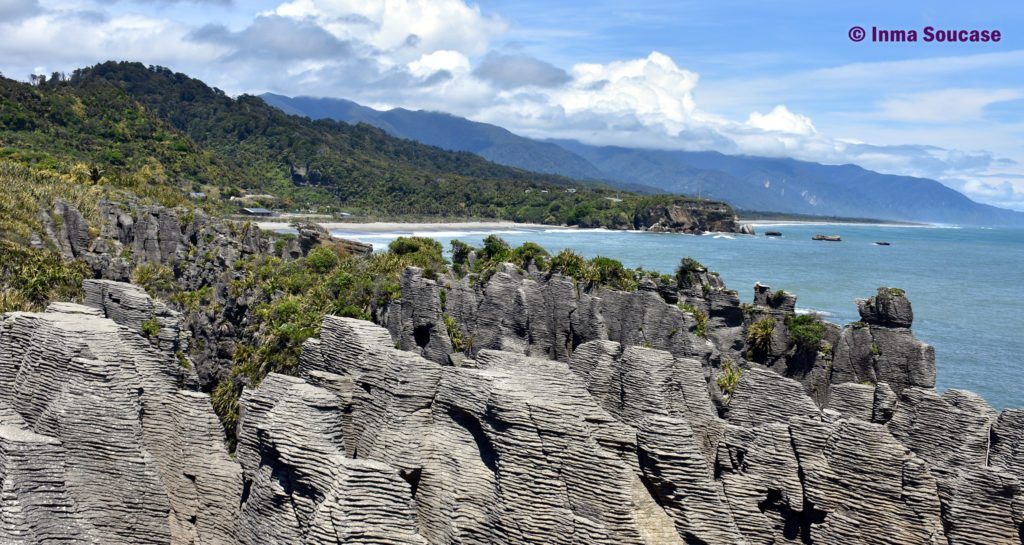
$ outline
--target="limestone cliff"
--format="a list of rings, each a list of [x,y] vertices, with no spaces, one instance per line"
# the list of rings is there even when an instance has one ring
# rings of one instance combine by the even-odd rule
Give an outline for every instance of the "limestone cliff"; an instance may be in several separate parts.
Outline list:
[[[242,396],[236,461],[228,458],[206,396],[177,389],[183,373],[171,355],[133,329],[135,308],[157,308],[129,298],[130,285],[100,284],[108,295],[91,307],[61,304],[44,313],[6,314],[0,328],[0,480],[0,543],[26,543],[587,544],[920,543],[1020,543],[1024,421],[1015,409],[998,413],[971,393],[906,386],[898,397],[887,384],[834,384],[828,404],[818,405],[800,382],[764,368],[748,369],[724,403],[717,399],[702,359],[608,340],[583,341],[563,360],[483,348],[452,367],[394,347],[388,331],[365,321],[327,316],[319,338],[307,341],[297,377],[273,374]]]

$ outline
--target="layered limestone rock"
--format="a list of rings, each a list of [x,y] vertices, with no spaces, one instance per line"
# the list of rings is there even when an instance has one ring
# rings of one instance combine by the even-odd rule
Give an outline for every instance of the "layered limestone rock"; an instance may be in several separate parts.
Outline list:
[[[633,220],[632,228],[654,232],[672,232],[701,233],[707,231],[730,232],[753,234],[753,229],[748,225],[740,225],[734,211],[724,202],[695,200],[697,201],[683,201],[667,204],[657,204],[636,213]]]
[[[97,536],[87,534],[67,488],[65,472],[66,453],[57,439],[33,433],[20,425],[0,425],[0,544],[59,544],[72,545],[92,543]]]
[[[398,470],[383,463],[347,457],[344,452],[343,406],[338,396],[328,390],[311,385],[300,379],[272,374],[257,389],[246,391],[241,401],[238,456],[245,475],[245,486],[239,523],[238,542],[246,544],[283,543],[323,544],[346,543],[425,544],[425,540],[417,534],[415,516],[409,484],[400,477]]]
[[[59,312],[7,314],[0,329],[0,405],[9,405],[22,421],[25,432],[49,438],[56,447],[50,454],[53,468],[61,468],[66,496],[86,542],[149,543],[234,543],[234,526],[241,486],[238,466],[230,460],[207,395],[177,390],[181,369],[173,355],[159,350],[138,332],[96,315],[92,308],[58,304]],[[41,447],[50,443],[34,440]]]
[[[403,274],[410,314],[391,314],[398,324],[441,324],[420,343],[415,330],[396,345],[389,330],[366,321],[327,316],[317,337],[304,343],[296,377],[272,373],[241,395],[236,462],[229,457],[206,394],[180,389],[185,373],[171,349],[188,341],[171,312],[135,287],[107,281],[87,282],[88,306],[54,303],[46,313],[10,313],[0,323],[0,543],[296,544],[676,544],[1020,544],[1024,519],[1024,413],[1016,409],[998,413],[973,393],[886,382],[832,381],[820,400],[790,352],[770,366],[715,367],[714,354],[663,338],[668,350],[639,344],[625,328],[688,325],[687,315],[647,284],[633,293],[579,290],[568,279],[504,267],[482,286],[426,279],[414,268]],[[921,348],[909,333],[910,306],[888,290],[863,304],[865,323],[826,335],[866,330],[872,341],[898,334],[897,349]],[[467,318],[458,331],[506,350],[474,347],[471,359],[446,354],[447,316]],[[767,290],[752,312],[785,327],[794,301]],[[927,360],[890,359],[876,376],[911,377]],[[177,334],[147,339],[140,330],[150,320]],[[573,312],[551,317],[565,293]],[[591,330],[573,323],[589,314]],[[704,290],[690,289],[680,300],[690,300]]]
[[[408,268],[401,277],[403,299],[389,307],[385,324],[402,349],[413,350],[439,364],[458,360],[486,348],[567,362],[580,346],[590,341],[609,340],[627,346],[641,346],[667,350],[676,357],[698,359],[706,369],[723,366],[762,367],[798,381],[818,406],[828,406],[831,386],[846,383],[883,383],[896,395],[910,387],[933,388],[935,383],[934,349],[916,339],[910,329],[914,312],[902,290],[881,287],[873,298],[857,302],[864,321],[841,327],[819,321],[820,341],[804,341],[790,332],[790,321],[797,317],[794,294],[757,284],[752,305],[743,305],[734,291],[727,290],[719,277],[690,259],[674,286],[644,277],[635,291],[627,292],[577,282],[560,274],[549,274],[505,264],[487,277],[444,275],[432,280],[423,277],[420,269]],[[752,341],[751,331],[768,321],[772,327],[768,340],[759,344]]]
[[[627,345],[642,345],[667,350],[680,357],[690,357],[708,361],[715,354],[714,345],[694,333],[697,323],[692,315],[665,301],[654,283],[646,280],[635,293],[595,288],[582,289],[572,279],[559,274],[531,273],[505,263],[485,282],[473,283],[473,279],[448,277],[437,280],[424,279],[418,269],[409,269],[401,276],[403,299],[391,306],[386,324],[403,349],[417,348],[425,357],[444,364],[453,350],[445,320],[458,329],[465,345],[463,349],[471,355],[482,349],[492,349],[566,361],[580,344],[594,340],[610,340]]]
[[[874,383],[886,383],[898,394],[908,387],[934,388],[936,373],[934,349],[914,337],[910,329],[913,317],[910,303],[902,291],[891,288],[879,288],[877,296],[857,302],[863,323],[845,326],[834,346],[832,383],[868,381]]]
[[[262,256],[275,256],[290,260],[304,256],[313,248],[326,244],[350,255],[365,256],[372,252],[372,247],[361,243],[332,238],[325,230],[315,225],[297,225],[297,236],[288,238],[274,237],[249,222],[235,222],[209,216],[199,209],[169,208],[132,202],[123,203],[104,201],[99,202],[99,221],[89,225],[79,211],[69,203],[58,200],[53,210],[39,212],[45,238],[69,257],[79,258],[88,264],[97,278],[126,282],[141,268],[173,278],[176,290],[202,295],[203,304],[192,312],[179,328],[191,338],[187,351],[183,345],[180,350],[189,360],[196,373],[190,379],[198,382],[198,387],[209,390],[229,375],[237,343],[252,343],[248,337],[249,301],[244,294],[233,293],[228,287],[240,274],[234,269],[240,262]],[[169,331],[161,327],[161,337],[168,335]]]

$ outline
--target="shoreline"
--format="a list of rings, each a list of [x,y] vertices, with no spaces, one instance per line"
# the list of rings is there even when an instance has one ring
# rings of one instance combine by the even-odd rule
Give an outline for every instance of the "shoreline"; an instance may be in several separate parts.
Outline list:
[[[509,221],[464,221],[442,222],[402,222],[392,221],[386,222],[310,221],[329,231],[338,231],[352,233],[380,233],[415,232],[426,233],[454,231],[509,230],[563,230],[567,231],[584,230],[576,226],[571,226],[513,222]],[[842,226],[875,227],[928,228],[955,227],[935,224],[914,224],[895,222],[880,222],[874,223],[798,220],[740,220],[738,224],[758,228],[796,226]],[[293,229],[291,221],[259,221],[254,223],[261,229],[271,231],[287,231]],[[621,230],[625,232],[647,232],[632,230]]]
[[[505,221],[482,221],[478,222],[468,221],[446,222],[333,222],[312,222],[330,231],[343,231],[357,233],[392,232],[404,231],[417,232],[438,232],[454,230],[484,230],[507,229],[544,230],[576,230],[576,227]],[[292,229],[291,222],[271,221],[255,223],[260,229],[276,231]]]
[[[909,223],[899,222],[858,222],[798,220],[740,220],[739,223],[745,225],[749,225],[753,227],[774,227],[797,226],[841,226],[907,228],[960,228],[956,225],[940,224]]]

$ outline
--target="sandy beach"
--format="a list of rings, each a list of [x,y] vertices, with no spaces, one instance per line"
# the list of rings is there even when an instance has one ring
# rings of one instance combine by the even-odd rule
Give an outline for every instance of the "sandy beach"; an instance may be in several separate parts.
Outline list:
[[[366,223],[344,222],[315,222],[329,231],[342,231],[358,233],[367,232],[424,232],[462,230],[510,230],[519,229],[532,230],[555,229],[576,229],[572,227],[527,223],[520,223],[505,221],[483,221],[479,222],[453,222],[449,223],[435,222],[374,222]],[[258,227],[265,230],[276,231],[291,229],[290,222],[257,222]]]

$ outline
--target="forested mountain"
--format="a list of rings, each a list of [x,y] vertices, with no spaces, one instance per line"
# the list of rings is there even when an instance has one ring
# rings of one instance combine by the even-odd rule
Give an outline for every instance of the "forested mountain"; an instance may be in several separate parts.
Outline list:
[[[607,180],[627,190],[688,194],[724,200],[738,209],[812,215],[858,217],[892,220],[987,225],[1024,225],[1024,214],[974,202],[935,180],[883,174],[852,165],[827,165],[791,159],[727,155],[715,152],[672,151],[589,145],[567,140],[536,141],[516,135],[500,127],[434,112],[397,109],[382,112],[341,99],[292,98],[268,94],[261,97],[286,111],[314,118],[370,123],[394,135],[453,150],[475,152],[497,163],[583,179]]]
[[[393,135],[418,141],[450,150],[471,152],[494,162],[537,172],[558,174],[578,179],[602,179],[603,173],[586,160],[555,144],[533,140],[516,135],[498,126],[475,122],[445,113],[399,109],[380,111],[347,100],[304,97],[291,98],[268,93],[260,96],[268,103],[288,113],[318,119],[332,119],[354,123],[367,123],[380,128]]]
[[[376,217],[395,216],[480,217],[586,226],[631,227],[640,207],[647,211],[653,200],[554,176],[498,165],[471,153],[449,151],[392,136],[373,126],[289,115],[253,96],[230,97],[198,80],[160,67],[146,67],[137,63],[109,62],[64,75],[34,78],[32,84],[0,78],[0,156],[43,169],[66,170],[77,164],[93,171],[92,182],[139,178],[150,184],[209,194],[214,206],[226,196],[255,191],[275,195],[278,208],[315,208],[323,212],[346,210]],[[655,199],[659,203],[693,201],[666,197]]]

